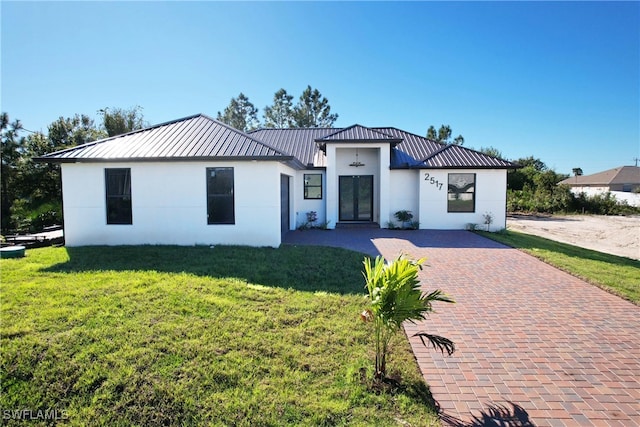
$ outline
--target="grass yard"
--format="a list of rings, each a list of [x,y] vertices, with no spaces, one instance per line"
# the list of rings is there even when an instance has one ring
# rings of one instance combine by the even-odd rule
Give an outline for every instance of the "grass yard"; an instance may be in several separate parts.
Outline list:
[[[522,250],[542,260],[547,263],[620,296],[636,304],[640,304],[640,262],[632,259],[603,253],[558,242],[532,235],[511,231],[496,233],[478,232],[483,236]]]
[[[1,259],[0,344],[0,402],[4,424],[25,425],[22,421],[7,419],[5,410],[62,410],[68,425],[226,425],[249,426],[314,425],[439,425],[429,389],[423,382],[405,336],[399,334],[393,345],[389,369],[396,381],[383,388],[372,386],[373,358],[371,327],[358,319],[365,303],[361,253],[331,248],[285,246],[279,249],[236,247],[178,247],[146,246],[134,247],[49,248],[28,250],[25,259]],[[28,425],[47,424],[42,419]]]

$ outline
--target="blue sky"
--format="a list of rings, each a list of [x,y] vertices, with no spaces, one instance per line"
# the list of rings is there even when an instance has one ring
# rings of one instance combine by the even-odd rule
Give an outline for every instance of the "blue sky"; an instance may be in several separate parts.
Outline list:
[[[394,126],[424,136],[429,125],[450,124],[455,135],[462,134],[470,148],[494,146],[509,160],[534,155],[559,173],[569,173],[578,166],[587,174],[633,163],[640,154],[640,2],[353,2],[349,3],[227,2],[1,2],[1,108],[31,130],[43,130],[58,117],[84,113],[96,118],[98,108],[142,106],[145,119],[153,125],[200,112],[214,117],[232,98],[243,92],[262,111],[281,87],[297,98],[307,84],[319,89],[339,116],[336,125]]]

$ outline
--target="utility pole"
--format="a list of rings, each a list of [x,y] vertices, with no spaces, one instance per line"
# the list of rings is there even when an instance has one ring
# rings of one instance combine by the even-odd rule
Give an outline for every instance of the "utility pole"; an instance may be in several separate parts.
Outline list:
[[[638,162],[640,159],[640,158],[636,157],[634,159],[636,168],[638,166]]]

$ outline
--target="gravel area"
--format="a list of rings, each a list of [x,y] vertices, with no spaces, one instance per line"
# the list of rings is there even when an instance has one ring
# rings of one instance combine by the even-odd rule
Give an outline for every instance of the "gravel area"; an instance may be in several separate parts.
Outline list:
[[[563,216],[510,215],[507,219],[507,225],[508,229],[538,236],[561,242],[602,252],[640,260],[640,217],[577,215]]]

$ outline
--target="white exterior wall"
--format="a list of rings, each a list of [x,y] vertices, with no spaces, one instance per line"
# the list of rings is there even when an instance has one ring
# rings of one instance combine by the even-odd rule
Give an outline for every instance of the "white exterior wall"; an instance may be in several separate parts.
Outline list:
[[[574,194],[578,194],[582,192],[589,196],[599,194],[610,192],[610,190],[608,186],[597,187],[593,186],[589,187],[590,186],[586,186],[584,187],[571,187],[570,189]]]
[[[419,202],[419,188],[420,170],[392,170],[390,174],[390,208],[387,214],[388,219],[384,220],[382,226],[386,227],[386,223],[390,221],[399,226],[401,225],[394,215],[396,211],[405,210],[411,211],[414,216],[413,221],[420,221]]]
[[[276,162],[249,161],[245,162],[156,162],[116,163],[76,163],[62,164],[62,177],[64,204],[65,238],[67,246],[104,245],[173,244],[179,245],[210,244],[232,244],[258,246],[279,246],[281,241],[280,216],[280,164]],[[234,167],[235,225],[207,225],[206,167]],[[106,219],[105,168],[131,168],[132,211],[133,225],[107,225]]]
[[[324,170],[303,170],[296,172],[295,179],[296,182],[291,195],[294,202],[294,217],[291,223],[291,229],[295,229],[299,226],[305,224],[307,220],[307,212],[314,211],[317,213],[317,219],[316,226],[323,224],[326,220],[326,209],[327,191],[326,174]],[[322,175],[322,199],[304,199],[304,174],[318,174]]]
[[[484,223],[483,214],[489,212],[493,214],[493,222],[489,230],[494,231],[506,228],[506,180],[507,170],[489,170],[451,169],[449,170],[421,170],[419,178],[419,220],[421,229],[464,229],[468,223],[479,224],[482,228]],[[453,212],[447,212],[447,199],[448,177],[450,173],[476,173],[475,192],[475,212],[471,213]],[[429,179],[425,180],[425,174],[429,174]],[[434,184],[430,179],[434,177]],[[439,183],[443,183],[440,188]]]
[[[603,195],[607,193],[611,193],[611,195],[615,197],[618,202],[626,202],[628,205],[640,207],[640,194],[638,193],[615,191],[610,191],[608,187],[572,187],[570,190],[574,195],[578,195],[583,192],[586,196],[591,197],[598,195]]]

